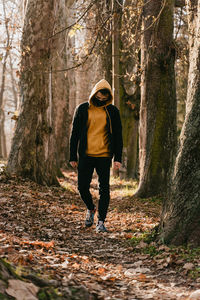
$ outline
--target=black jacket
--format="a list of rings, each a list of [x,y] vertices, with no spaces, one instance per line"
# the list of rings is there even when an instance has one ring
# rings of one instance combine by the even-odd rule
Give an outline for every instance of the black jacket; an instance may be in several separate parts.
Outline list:
[[[87,142],[87,130],[88,112],[89,104],[88,102],[84,102],[77,107],[75,111],[71,133],[70,142],[70,161],[77,161],[77,151],[79,154],[79,156],[86,156]],[[112,156],[114,156],[114,161],[121,162],[123,143],[122,136],[122,128],[120,116],[119,111],[117,107],[111,104],[110,104],[104,108],[107,114],[107,123],[109,135],[109,149]]]

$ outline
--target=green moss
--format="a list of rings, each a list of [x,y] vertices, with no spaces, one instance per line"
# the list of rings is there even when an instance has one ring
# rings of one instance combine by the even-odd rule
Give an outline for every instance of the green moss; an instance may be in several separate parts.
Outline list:
[[[5,295],[4,296],[1,292],[0,295],[0,300],[7,300],[16,299],[10,296],[9,297]]]
[[[16,273],[10,264],[3,259],[0,260],[1,263],[5,268],[8,273],[13,277],[17,279],[22,280],[22,278],[18,275]],[[4,279],[2,275],[0,271],[0,279],[4,281],[5,281],[5,277]]]
[[[64,300],[64,298],[60,295],[58,293],[56,290],[56,289],[51,288],[47,287],[40,289],[37,295],[38,299],[41,300]]]
[[[194,270],[189,271],[189,278],[190,276],[193,280],[197,280],[195,279],[200,278],[200,267],[195,267]]]

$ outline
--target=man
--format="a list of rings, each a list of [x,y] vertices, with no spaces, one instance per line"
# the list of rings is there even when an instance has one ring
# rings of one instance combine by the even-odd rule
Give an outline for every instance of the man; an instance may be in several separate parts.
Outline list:
[[[90,191],[89,191],[93,173],[95,168],[98,176],[100,197],[98,207],[98,221],[96,227],[96,232],[108,232],[104,224],[108,209],[110,198],[110,189],[109,185],[110,173],[110,169],[112,157],[114,157],[114,168],[119,169],[121,165],[121,160],[123,143],[122,138],[122,129],[119,111],[114,105],[112,105],[113,96],[110,84],[106,80],[102,79],[94,87],[89,98],[89,102],[84,102],[77,107],[74,116],[70,140],[70,163],[73,168],[78,167],[78,189],[81,197],[87,207],[87,211],[85,223],[86,228],[92,226],[94,222],[94,217],[96,210]],[[77,151],[79,155],[79,160],[77,157]]]

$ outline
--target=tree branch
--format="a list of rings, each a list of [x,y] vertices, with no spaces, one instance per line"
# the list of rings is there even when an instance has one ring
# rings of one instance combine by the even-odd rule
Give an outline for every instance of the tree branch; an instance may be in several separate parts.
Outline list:
[[[48,39],[50,39],[63,32],[68,30],[77,24],[78,24],[81,19],[83,19],[83,18],[92,7],[97,1],[98,0],[94,0],[94,1],[89,4],[89,5],[83,13],[77,20],[78,21],[76,21],[70,25],[58,31],[52,35],[47,38]]]

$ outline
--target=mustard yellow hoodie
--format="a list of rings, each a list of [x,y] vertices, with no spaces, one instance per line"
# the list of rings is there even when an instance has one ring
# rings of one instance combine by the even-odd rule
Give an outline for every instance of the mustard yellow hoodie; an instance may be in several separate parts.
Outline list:
[[[104,79],[102,79],[95,85],[89,97],[88,121],[87,142],[87,150],[86,152],[88,156],[97,157],[109,157],[110,155],[108,145],[108,133],[107,118],[110,121],[108,112],[107,111],[106,106],[112,103],[113,97],[112,90],[110,84]],[[102,106],[98,107],[94,105],[92,101],[92,97],[101,89],[107,89],[110,91],[112,98],[106,102],[106,104]]]

